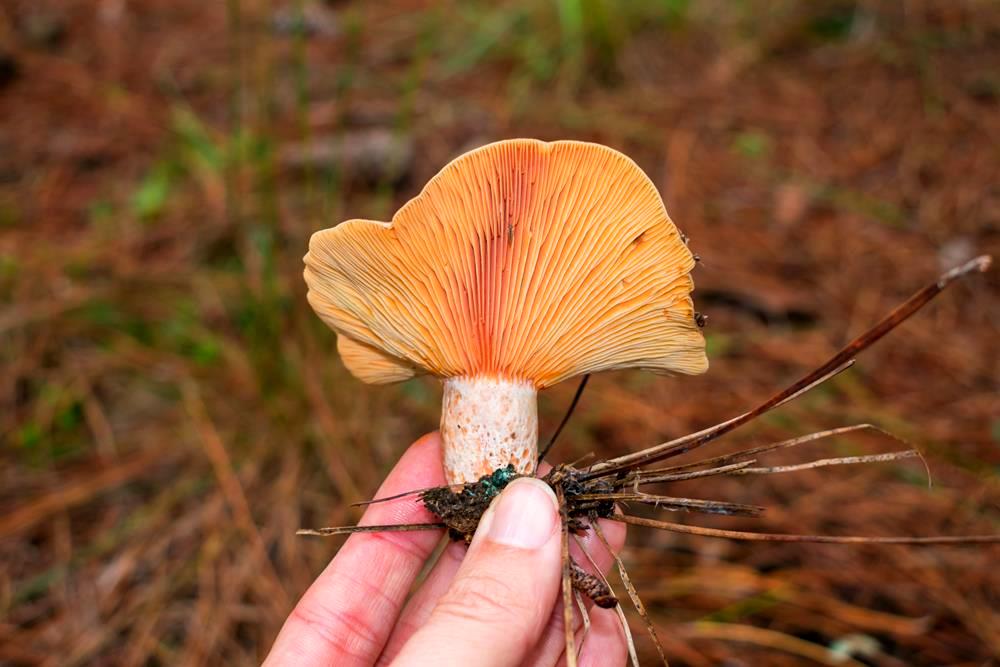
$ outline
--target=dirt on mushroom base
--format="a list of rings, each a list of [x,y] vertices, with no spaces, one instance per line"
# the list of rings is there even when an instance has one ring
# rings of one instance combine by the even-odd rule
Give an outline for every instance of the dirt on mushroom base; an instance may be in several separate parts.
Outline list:
[[[484,512],[493,500],[508,484],[522,475],[518,474],[512,464],[481,477],[477,482],[464,485],[457,491],[448,486],[438,487],[421,492],[419,497],[426,508],[441,519],[453,540],[459,540],[470,543]],[[568,523],[568,528],[574,535],[582,535],[589,527],[589,521],[609,517],[615,512],[615,503],[611,501],[585,502],[572,502],[576,496],[566,491],[573,487],[571,470],[558,465],[543,477],[564,501],[561,511]],[[599,607],[610,608],[617,605],[618,601],[606,582],[583,568],[571,559],[569,570],[573,588],[589,598]],[[602,480],[589,484],[593,491],[605,486]],[[577,486],[577,491],[583,491],[582,487]]]
[[[424,505],[447,526],[450,537],[455,540],[461,540],[468,544],[471,540],[482,516],[493,500],[507,485],[519,476],[512,464],[481,477],[477,482],[464,485],[457,491],[448,486],[437,487],[421,492],[419,496]]]

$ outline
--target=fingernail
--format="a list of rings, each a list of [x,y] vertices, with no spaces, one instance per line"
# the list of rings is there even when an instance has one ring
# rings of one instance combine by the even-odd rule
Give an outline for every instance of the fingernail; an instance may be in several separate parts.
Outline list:
[[[557,524],[557,502],[554,494],[547,484],[538,479],[525,477],[517,479],[506,488],[488,512],[487,536],[491,541],[508,546],[526,549],[537,549],[546,543],[555,531]]]

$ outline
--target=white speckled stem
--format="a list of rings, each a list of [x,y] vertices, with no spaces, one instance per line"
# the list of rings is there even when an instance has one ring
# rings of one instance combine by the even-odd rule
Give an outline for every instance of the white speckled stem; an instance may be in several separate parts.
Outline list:
[[[441,429],[443,444],[443,461],[446,480],[450,485],[477,481],[482,476],[513,463],[518,472],[529,473],[534,472],[537,456],[537,409],[536,390],[532,384],[494,378],[455,377],[444,381]]]

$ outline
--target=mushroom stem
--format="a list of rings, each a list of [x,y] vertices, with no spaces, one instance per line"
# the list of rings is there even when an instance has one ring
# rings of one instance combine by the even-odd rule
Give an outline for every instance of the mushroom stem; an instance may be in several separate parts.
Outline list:
[[[473,482],[497,469],[513,464],[518,473],[530,474],[534,472],[537,456],[537,393],[533,383],[490,377],[454,377],[445,379],[441,423],[444,471],[448,484],[459,484]]]

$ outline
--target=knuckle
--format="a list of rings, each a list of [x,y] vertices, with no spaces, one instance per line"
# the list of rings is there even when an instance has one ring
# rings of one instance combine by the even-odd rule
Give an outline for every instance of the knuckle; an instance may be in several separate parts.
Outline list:
[[[308,631],[327,645],[331,653],[341,659],[350,658],[366,659],[370,655],[376,654],[380,644],[377,633],[370,626],[366,617],[354,610],[342,610],[326,606],[319,609],[309,606],[297,606],[292,613],[292,617]]]
[[[473,572],[456,580],[449,591],[439,602],[438,609],[440,614],[483,623],[493,623],[510,619],[523,619],[527,613],[532,611],[533,604],[528,603],[516,587],[497,573],[489,572]]]

